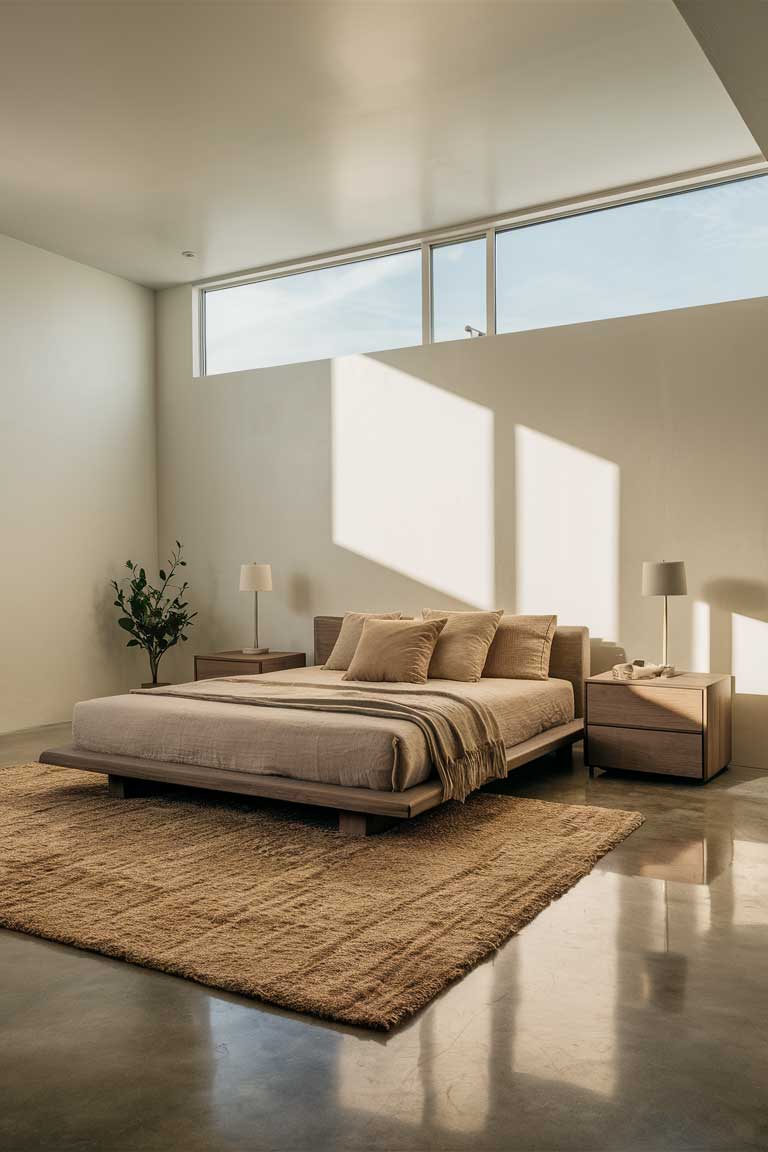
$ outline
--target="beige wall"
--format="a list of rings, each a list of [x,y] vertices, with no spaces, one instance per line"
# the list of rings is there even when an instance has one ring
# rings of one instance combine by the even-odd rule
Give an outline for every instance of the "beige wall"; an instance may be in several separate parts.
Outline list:
[[[75,700],[117,691],[135,682],[140,665],[135,653],[127,652],[116,624],[107,582],[130,556],[154,563],[156,550],[156,511],[153,294],[130,283],[0,235],[0,493],[0,619],[0,732],[68,719]]]
[[[587,622],[601,638],[594,655],[604,666],[614,661],[618,642],[631,657],[660,658],[661,603],[639,596],[641,560],[683,558],[688,564],[690,596],[671,602],[672,659],[682,666],[738,672],[736,759],[768,768],[768,677],[756,661],[768,664],[768,514],[766,510],[766,401],[765,362],[768,300],[756,300],[399,351],[376,355],[194,380],[191,368],[191,290],[174,288],[158,295],[160,549],[179,536],[188,547],[193,598],[202,615],[187,649],[167,666],[178,678],[191,675],[191,652],[248,642],[251,604],[237,589],[238,564],[248,559],[273,563],[275,591],[262,597],[263,642],[311,651],[311,617],[318,612],[492,603],[510,609],[557,610],[563,622]]]

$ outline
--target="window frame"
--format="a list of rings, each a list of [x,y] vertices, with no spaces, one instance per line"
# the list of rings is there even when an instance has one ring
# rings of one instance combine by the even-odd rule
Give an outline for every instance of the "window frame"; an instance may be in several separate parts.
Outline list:
[[[420,251],[421,244],[411,242],[396,245],[375,253],[356,254],[325,261],[314,261],[305,266],[291,266],[279,271],[243,277],[213,285],[202,285],[198,287],[199,302],[198,309],[199,338],[196,342],[199,371],[196,375],[207,376],[206,329],[206,298],[210,292],[225,291],[232,288],[276,280],[337,267],[342,267],[397,255]],[[283,364],[263,366],[239,370],[262,370],[262,367],[278,367],[309,361],[287,361]],[[421,277],[422,307],[423,311],[424,272],[422,259]],[[214,375],[225,375],[228,373],[214,373]]]
[[[225,277],[211,278],[193,283],[193,376],[207,377],[206,352],[206,296],[210,293],[248,284],[274,280],[311,271],[342,266],[408,252],[421,251],[422,341],[420,346],[433,344],[433,299],[432,252],[436,248],[486,237],[486,337],[497,333],[496,296],[496,254],[498,236],[517,229],[712,187],[768,176],[768,161],[754,157],[722,167],[709,168],[634,185],[604,191],[590,196],[555,202],[473,223],[348,250],[270,266]]]
[[[430,307],[429,320],[429,338],[422,343],[451,342],[449,341],[436,341],[434,337],[434,268],[433,259],[435,250],[462,244],[468,242],[485,240],[486,282],[485,286],[486,296],[486,329],[483,335],[489,335],[487,322],[488,312],[488,276],[487,269],[488,247],[488,238],[493,232],[495,236],[495,229],[489,229],[441,241],[430,241],[428,245],[429,253],[429,266],[428,270]]]

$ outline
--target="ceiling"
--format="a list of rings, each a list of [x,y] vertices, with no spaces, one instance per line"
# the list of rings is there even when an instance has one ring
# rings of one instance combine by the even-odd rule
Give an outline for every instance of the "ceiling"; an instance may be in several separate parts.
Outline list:
[[[764,153],[768,150],[768,86],[765,68],[765,51],[768,40],[768,4],[763,0],[731,0],[727,5],[721,0],[676,0],[676,5],[699,42]]]
[[[759,149],[672,0],[455,0],[242,3],[184,0],[174,2],[46,3],[0,3],[0,231],[150,286],[168,285],[457,224],[535,204],[755,156]],[[186,248],[198,253],[193,261],[179,255]]]

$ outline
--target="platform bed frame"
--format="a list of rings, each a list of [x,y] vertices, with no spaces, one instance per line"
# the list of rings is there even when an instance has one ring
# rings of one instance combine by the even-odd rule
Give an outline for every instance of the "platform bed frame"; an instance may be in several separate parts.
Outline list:
[[[338,811],[339,831],[345,835],[364,836],[412,818],[443,802],[440,781],[435,778],[400,792],[389,792],[300,780],[279,776],[261,775],[87,751],[69,746],[47,750],[38,757],[44,763],[108,774],[109,795],[127,799],[156,791],[153,786],[160,782],[332,808]],[[589,636],[586,628],[562,627],[556,630],[551,655],[550,676],[571,681],[574,691],[576,719],[547,731],[508,750],[507,763],[510,770],[553,752],[570,760],[572,745],[583,737],[584,682],[589,673]],[[315,663],[325,663],[339,633],[342,617],[321,616],[314,619]]]

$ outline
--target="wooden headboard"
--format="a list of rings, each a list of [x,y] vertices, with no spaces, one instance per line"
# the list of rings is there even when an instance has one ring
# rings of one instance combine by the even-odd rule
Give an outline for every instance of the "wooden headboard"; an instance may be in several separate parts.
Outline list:
[[[585,681],[590,673],[590,655],[589,632],[586,627],[572,626],[561,626],[556,629],[551,652],[550,665],[550,677],[567,680],[573,685],[576,718],[583,716]],[[314,660],[316,664],[325,664],[339,634],[343,616],[316,616],[314,620]]]

